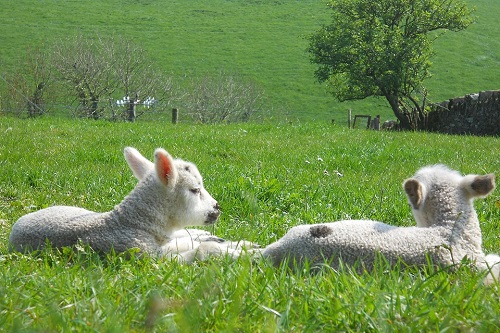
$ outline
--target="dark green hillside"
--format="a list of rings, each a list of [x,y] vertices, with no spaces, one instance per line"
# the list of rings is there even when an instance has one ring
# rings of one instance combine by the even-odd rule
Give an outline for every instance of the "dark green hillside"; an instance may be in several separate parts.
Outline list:
[[[345,121],[345,110],[352,107],[355,113],[381,114],[386,117],[392,115],[384,100],[372,100],[355,103],[338,103],[325,93],[324,87],[315,82],[313,74],[314,68],[305,52],[306,42],[302,36],[312,33],[323,23],[328,23],[329,16],[322,0],[288,1],[265,1],[223,0],[195,1],[191,0],[175,1],[144,0],[132,1],[109,0],[59,1],[54,0],[36,1],[19,0],[15,2],[0,0],[0,60],[1,72],[12,70],[19,58],[29,45],[36,45],[65,36],[79,33],[90,34],[111,34],[128,37],[142,45],[162,70],[180,78],[187,76],[217,73],[220,69],[236,73],[257,83],[265,90],[271,117],[279,120],[299,118],[303,120],[336,118],[340,121]],[[497,23],[500,4],[498,0],[478,0],[473,2],[477,8],[478,23],[465,32],[448,34],[436,44],[435,77],[427,83],[432,96],[437,101],[469,92],[498,88],[500,73],[500,29]]]

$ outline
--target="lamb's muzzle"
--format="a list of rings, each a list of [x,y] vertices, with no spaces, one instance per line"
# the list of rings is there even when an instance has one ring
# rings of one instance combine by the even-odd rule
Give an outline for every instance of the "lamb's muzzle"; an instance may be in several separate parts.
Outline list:
[[[220,206],[217,202],[213,208],[213,211],[209,212],[206,219],[205,224],[210,225],[215,223],[218,219],[221,214]]]

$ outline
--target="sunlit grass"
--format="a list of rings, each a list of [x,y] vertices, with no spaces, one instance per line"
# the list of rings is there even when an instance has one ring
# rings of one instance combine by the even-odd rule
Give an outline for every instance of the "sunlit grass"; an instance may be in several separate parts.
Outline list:
[[[155,147],[164,147],[173,155],[196,163],[205,179],[205,187],[219,202],[223,211],[220,221],[208,230],[224,238],[252,240],[263,246],[277,239],[293,225],[353,218],[380,220],[395,225],[414,225],[413,220],[401,187],[402,182],[420,167],[429,164],[444,163],[464,173],[500,173],[498,138],[353,130],[321,123],[289,125],[252,124],[208,126],[178,125],[145,122],[112,124],[108,122],[74,121],[46,118],[27,121],[0,117],[0,296],[0,327],[6,332],[61,331],[103,331],[108,332],[141,331],[206,332],[235,331],[250,332],[417,331],[466,330],[490,332],[500,329],[498,286],[483,287],[481,275],[465,267],[455,272],[435,270],[390,269],[382,264],[372,273],[357,274],[345,269],[336,271],[326,268],[312,276],[301,270],[294,272],[271,267],[262,261],[243,258],[235,262],[225,259],[185,266],[154,258],[120,255],[99,256],[87,248],[45,251],[37,256],[8,253],[8,237],[12,224],[26,213],[55,204],[74,205],[97,211],[110,210],[137,184],[121,153],[126,145],[136,146],[145,156],[152,157]],[[499,251],[500,195],[496,192],[475,204],[481,223],[485,252]]]

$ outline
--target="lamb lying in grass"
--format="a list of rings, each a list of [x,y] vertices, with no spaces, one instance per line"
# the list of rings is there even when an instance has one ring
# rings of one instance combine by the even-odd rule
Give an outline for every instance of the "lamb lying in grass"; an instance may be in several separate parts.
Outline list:
[[[134,148],[128,147],[124,151],[125,159],[140,182],[126,198],[110,212],[98,213],[77,207],[55,206],[25,215],[14,224],[9,240],[12,248],[21,252],[43,249],[48,240],[53,248],[72,246],[81,242],[100,252],[116,251],[121,252],[134,248],[153,255],[171,257],[190,262],[197,258],[204,259],[207,255],[228,253],[238,257],[242,244],[249,245],[248,241],[241,243],[225,241],[202,230],[184,230],[188,226],[207,226],[216,222],[221,212],[217,201],[204,189],[201,175],[194,164],[178,159],[174,159],[164,150],[160,148],[155,151],[155,162],[153,163],[144,157]]]
[[[361,267],[369,270],[373,268],[378,253],[382,254],[392,266],[400,260],[409,265],[424,266],[430,261],[436,266],[447,266],[460,263],[466,257],[476,263],[481,270],[496,264],[492,271],[493,276],[498,279],[500,268],[499,257],[495,255],[484,256],[482,249],[482,237],[478,219],[473,204],[473,199],[489,195],[495,187],[495,177],[491,174],[482,176],[472,175],[463,176],[441,165],[421,168],[414,177],[404,181],[404,188],[417,223],[416,227],[395,227],[380,222],[356,220],[310,225],[301,225],[294,227],[278,241],[266,247],[261,254],[277,266],[287,258],[289,265],[302,264],[307,261],[313,265],[326,262],[336,268],[342,263],[352,267]],[[489,282],[494,278],[490,275]]]

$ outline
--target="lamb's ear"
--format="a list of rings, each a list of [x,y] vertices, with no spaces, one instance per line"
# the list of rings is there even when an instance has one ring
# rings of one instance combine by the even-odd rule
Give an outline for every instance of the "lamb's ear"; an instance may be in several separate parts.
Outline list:
[[[126,147],[124,150],[124,156],[135,177],[140,180],[151,171],[154,167],[154,163],[150,161],[140,154],[135,148],[131,147]]]
[[[465,188],[471,197],[485,197],[489,195],[495,188],[495,178],[494,174],[488,174],[486,175],[471,175],[465,176],[462,182]]]
[[[408,198],[408,200],[413,209],[419,209],[419,208],[423,201],[424,197],[424,186],[418,180],[411,178],[405,181],[403,185],[405,191]]]
[[[155,152],[155,166],[157,175],[160,181],[166,186],[171,187],[175,186],[177,179],[177,171],[174,164],[174,160],[172,158],[169,153],[167,153],[164,149],[158,148]]]

